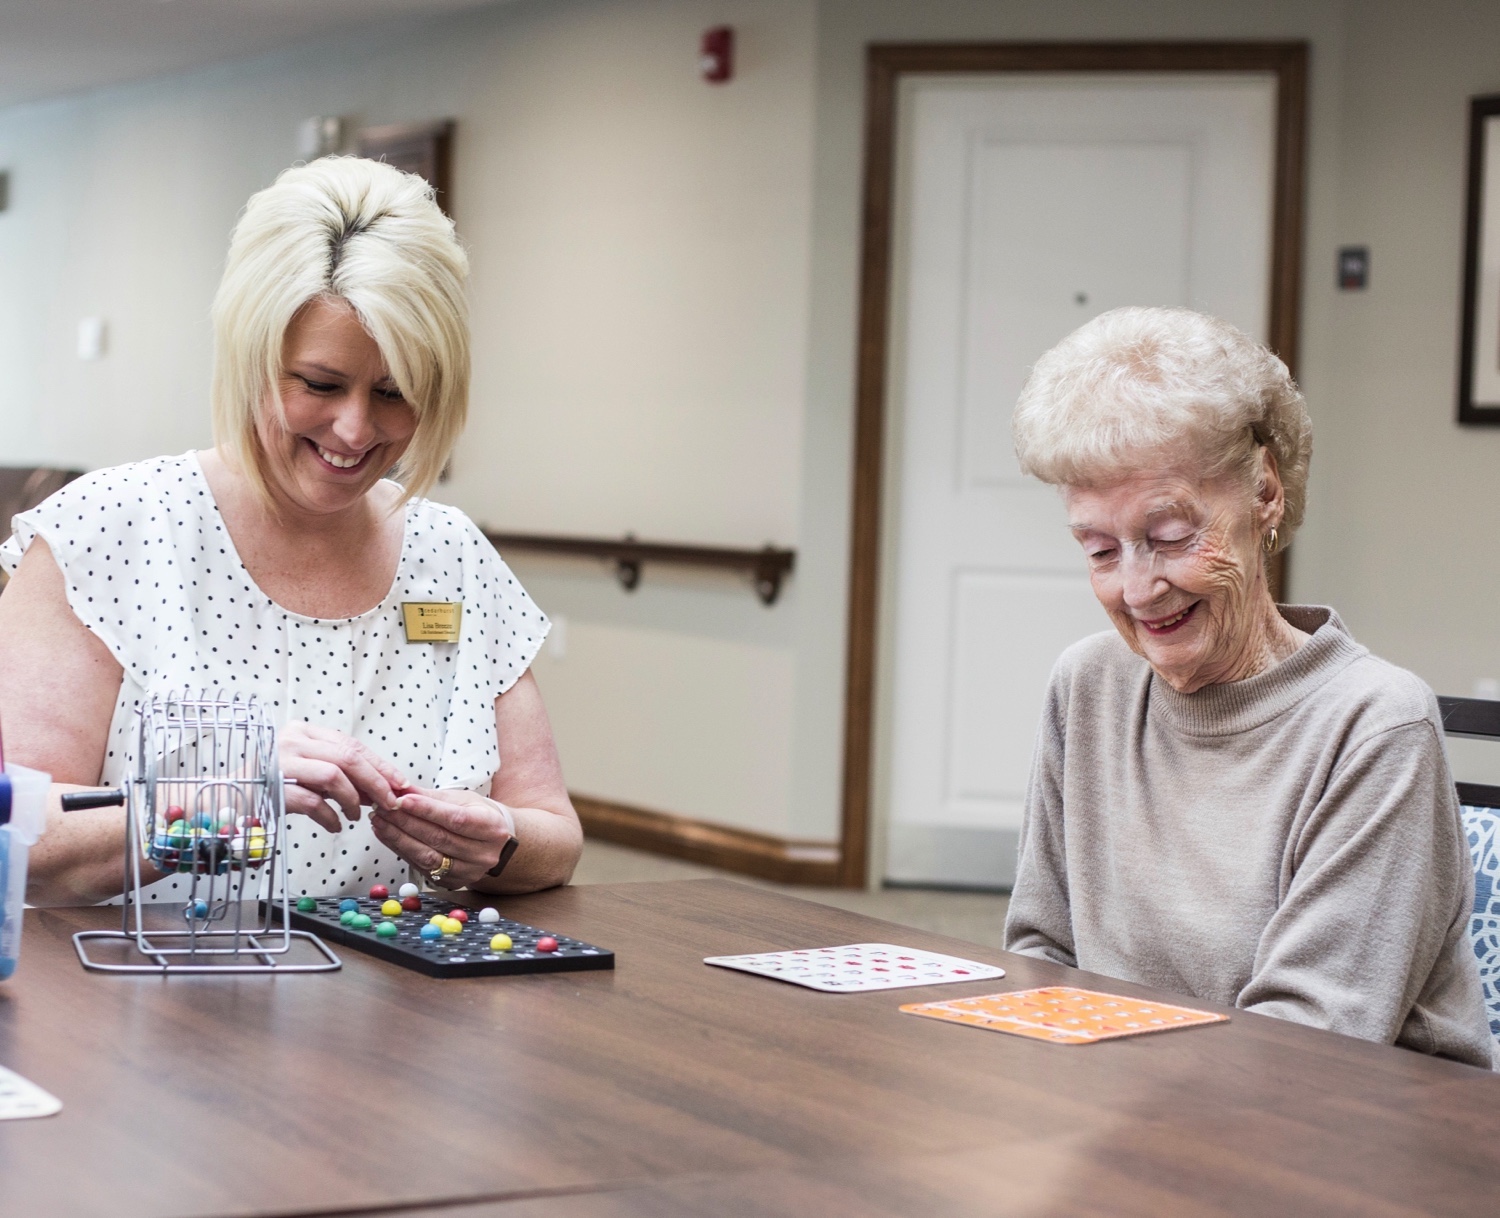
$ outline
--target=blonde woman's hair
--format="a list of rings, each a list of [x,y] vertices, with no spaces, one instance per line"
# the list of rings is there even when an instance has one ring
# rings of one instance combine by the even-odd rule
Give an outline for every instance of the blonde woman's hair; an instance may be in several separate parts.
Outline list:
[[[467,301],[464,289],[469,264],[450,221],[437,206],[431,185],[383,163],[351,157],[328,157],[284,171],[271,186],[251,196],[233,232],[225,271],[213,305],[215,356],[211,396],[216,445],[241,467],[259,494],[267,500],[266,457],[255,428],[263,410],[270,409],[286,423],[278,387],[286,332],[299,310],[318,298],[347,301],[379,348],[389,373],[417,418],[413,439],[392,475],[403,484],[406,498],[425,493],[435,482],[466,419],[470,365]]]
[[[1278,547],[1284,548],[1303,521],[1313,433],[1303,397],[1282,359],[1225,321],[1186,309],[1126,307],[1100,314],[1045,353],[1032,369],[1013,413],[1013,439],[1022,471],[1054,485],[1102,485],[1168,455],[1199,461],[1208,478],[1233,471],[1259,490],[1262,446],[1274,455],[1284,491],[1284,517],[1277,530]]]

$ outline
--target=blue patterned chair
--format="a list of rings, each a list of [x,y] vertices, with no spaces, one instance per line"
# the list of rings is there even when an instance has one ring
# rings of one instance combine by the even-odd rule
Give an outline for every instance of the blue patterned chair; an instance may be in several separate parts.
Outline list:
[[[1493,1039],[1500,1045],[1500,787],[1461,782],[1457,784],[1463,826],[1475,872],[1475,898],[1470,923],[1470,937],[1478,964]],[[1440,697],[1439,701],[1445,728],[1448,735],[1500,742],[1500,701]]]
[[[1466,805],[1461,808],[1465,833],[1475,868],[1476,881],[1475,900],[1470,926],[1471,939],[1478,962],[1493,1037],[1500,1043],[1500,811],[1494,807]]]

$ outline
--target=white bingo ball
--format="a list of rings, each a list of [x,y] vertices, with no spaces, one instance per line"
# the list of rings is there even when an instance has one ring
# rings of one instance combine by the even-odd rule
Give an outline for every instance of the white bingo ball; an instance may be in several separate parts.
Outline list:
[[[409,882],[400,886],[398,890],[398,896],[403,899],[410,897],[419,895],[420,891],[418,885]]]
[[[478,913],[478,919],[480,923],[491,924],[499,922],[500,916],[497,910],[491,907],[482,907]]]

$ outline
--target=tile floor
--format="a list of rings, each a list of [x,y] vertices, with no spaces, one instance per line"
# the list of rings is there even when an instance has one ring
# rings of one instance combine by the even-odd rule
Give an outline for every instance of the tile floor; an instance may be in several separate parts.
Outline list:
[[[1002,946],[1004,920],[1009,898],[999,894],[901,888],[866,891],[776,884],[704,866],[635,850],[590,838],[574,876],[574,884],[613,883],[723,877],[898,923],[995,947]]]

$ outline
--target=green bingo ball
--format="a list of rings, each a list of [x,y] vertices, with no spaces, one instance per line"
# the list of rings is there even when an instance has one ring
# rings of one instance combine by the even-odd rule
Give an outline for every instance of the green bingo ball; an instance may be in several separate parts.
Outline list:
[[[376,928],[376,934],[382,938],[392,938],[397,936],[398,932],[398,928],[396,923],[392,921],[382,921]]]
[[[315,911],[317,906],[316,900],[309,896],[303,896],[297,900],[297,911],[306,913]]]
[[[354,910],[347,910],[340,914],[340,924],[347,926],[351,925],[357,915]]]
[[[369,915],[361,913],[356,913],[352,919],[350,925],[357,930],[369,930],[372,924],[372,920]]]

